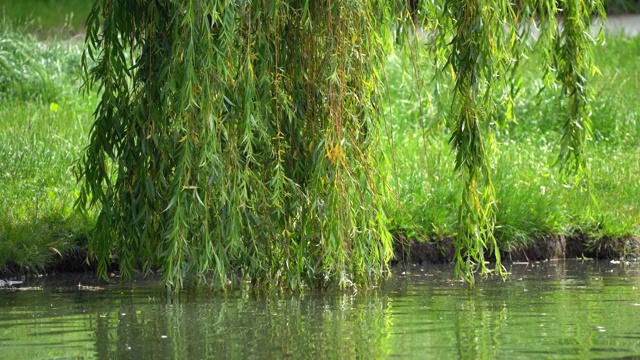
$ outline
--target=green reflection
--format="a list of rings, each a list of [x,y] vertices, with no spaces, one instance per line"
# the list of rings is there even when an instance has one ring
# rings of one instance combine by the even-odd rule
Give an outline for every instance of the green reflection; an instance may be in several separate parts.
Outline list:
[[[330,353],[344,357],[376,358],[388,353],[389,328],[390,324],[386,300],[375,291],[364,294],[312,294],[293,296],[248,296],[242,293],[213,297],[181,295],[163,303],[150,297],[148,304],[136,302],[136,297],[122,299],[119,307],[97,317],[95,337],[97,351],[100,358],[140,358],[197,359],[262,357],[267,358],[287,356],[322,357]]]
[[[185,293],[169,298],[153,283],[105,286],[107,290],[102,292],[81,292],[75,287],[44,284],[44,292],[0,292],[0,338],[3,359],[61,358],[138,359],[297,358],[418,358],[422,359],[459,358],[465,359],[524,358],[592,358],[631,357],[640,355],[640,281],[638,264],[626,264],[561,262],[541,264],[512,266],[509,281],[484,281],[471,290],[463,284],[450,282],[452,267],[412,268],[396,275],[380,288],[356,293],[343,292],[290,294],[257,294],[251,291],[239,291],[222,294]]]

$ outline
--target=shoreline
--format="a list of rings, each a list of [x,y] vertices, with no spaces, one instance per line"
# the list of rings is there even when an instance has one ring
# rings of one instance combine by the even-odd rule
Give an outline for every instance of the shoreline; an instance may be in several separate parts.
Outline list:
[[[632,237],[613,239],[605,239],[596,243],[594,239],[584,234],[575,234],[570,236],[558,235],[552,235],[542,236],[530,243],[513,246],[508,249],[501,249],[500,254],[503,263],[520,262],[534,262],[548,260],[556,260],[577,258],[582,259],[618,259],[637,258],[640,253],[640,238]],[[394,243],[394,256],[392,263],[422,264],[420,265],[452,263],[455,253],[453,238],[447,238],[436,240],[420,241],[404,238],[400,235]],[[491,262],[496,259],[486,258]]]
[[[640,238],[634,237],[611,239],[604,239],[596,244],[595,239],[585,234],[574,234],[569,236],[561,235],[552,235],[542,236],[530,243],[512,246],[508,249],[501,249],[500,254],[504,264],[525,262],[530,263],[545,261],[569,259],[625,260],[637,259],[640,254]],[[395,234],[394,239],[394,257],[390,262],[391,267],[410,264],[423,265],[449,264],[453,263],[455,252],[453,238],[433,239],[425,241],[414,239],[409,239],[402,235]],[[63,273],[74,274],[80,273],[95,272],[96,268],[95,264],[90,264],[86,262],[87,248],[82,248],[57,255],[47,263],[41,271],[11,264],[0,270],[0,278],[13,278],[28,275],[46,275]],[[487,258],[487,261],[494,262],[495,258]],[[117,271],[117,263],[112,270]]]

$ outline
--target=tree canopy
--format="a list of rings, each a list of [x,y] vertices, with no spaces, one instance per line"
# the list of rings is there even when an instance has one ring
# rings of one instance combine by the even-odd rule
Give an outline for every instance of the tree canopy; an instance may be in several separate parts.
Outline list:
[[[100,211],[90,249],[103,275],[115,258],[125,278],[138,270],[161,269],[168,287],[181,287],[191,280],[223,286],[235,278],[262,284],[298,288],[306,284],[367,284],[385,275],[393,248],[382,200],[388,195],[386,181],[391,171],[386,154],[377,151],[385,124],[385,65],[389,54],[399,49],[426,55],[413,57],[414,61],[430,61],[440,76],[419,80],[452,82],[451,146],[456,155],[456,169],[463,177],[456,248],[457,274],[472,282],[474,271],[486,272],[487,253],[496,258],[496,269],[501,272],[499,252],[493,234],[495,199],[491,176],[492,127],[499,107],[511,107],[515,72],[508,71],[535,45],[544,50],[549,80],[564,85],[568,109],[559,161],[569,173],[587,168],[582,151],[590,130],[589,113],[590,90],[586,78],[594,70],[589,52],[591,15],[602,10],[600,1],[564,0],[521,0],[515,5],[505,0],[388,1],[378,0],[96,0],[87,22],[86,48],[83,59],[87,88],[100,92],[89,144],[76,169],[83,185],[78,204],[83,208],[94,206]],[[530,29],[540,28],[540,34],[532,35]]]

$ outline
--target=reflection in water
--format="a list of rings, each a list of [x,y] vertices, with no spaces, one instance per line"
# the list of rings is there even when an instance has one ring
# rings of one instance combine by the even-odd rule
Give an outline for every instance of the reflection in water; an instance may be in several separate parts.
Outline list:
[[[451,267],[434,267],[422,268],[415,266],[400,271],[378,289],[357,292],[308,292],[300,295],[258,294],[245,290],[213,295],[209,293],[184,293],[168,299],[154,282],[142,282],[131,285],[108,285],[105,292],[78,292],[76,278],[64,283],[51,279],[37,280],[34,285],[44,286],[44,292],[0,292],[0,342],[4,359],[52,358],[149,359],[280,358],[527,358],[551,357],[555,358],[618,357],[640,355],[640,295],[639,264],[625,264],[561,262],[532,265],[512,265],[510,279],[479,282],[473,290],[451,280]]]
[[[363,296],[344,294],[308,296],[248,296],[241,294],[232,294],[224,297],[190,296],[183,295],[167,304],[150,299],[148,304],[136,304],[136,298],[123,299],[118,309],[98,318],[95,339],[99,357],[110,358],[136,358],[207,359],[224,357],[229,358],[267,358],[305,355],[314,359],[330,352],[349,358],[356,357],[373,358],[385,353],[388,328],[388,314],[384,300],[374,292]]]

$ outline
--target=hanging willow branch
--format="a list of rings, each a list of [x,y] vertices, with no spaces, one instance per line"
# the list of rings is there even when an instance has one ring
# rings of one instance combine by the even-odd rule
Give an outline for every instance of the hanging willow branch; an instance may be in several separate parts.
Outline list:
[[[561,1],[565,18],[561,33],[557,32],[555,0],[523,0],[516,6],[505,0],[388,1],[340,0],[96,0],[87,22],[86,50],[83,59],[87,90],[95,84],[100,95],[88,146],[76,169],[83,185],[78,203],[81,208],[94,207],[100,212],[90,249],[103,276],[115,260],[125,278],[138,270],[161,269],[168,287],[183,287],[186,280],[210,281],[220,287],[237,278],[261,284],[290,286],[365,283],[383,277],[393,248],[383,207],[387,172],[385,155],[375,151],[380,142],[384,65],[394,42],[417,47],[415,41],[401,41],[418,33],[414,19],[432,40],[425,47],[436,63],[436,83],[447,81],[447,73],[453,74],[452,131],[450,142],[456,156],[456,167],[463,179],[456,250],[457,274],[472,282],[474,271],[488,272],[485,261],[494,256],[498,273],[502,271],[499,248],[494,235],[496,201],[491,176],[494,145],[491,123],[497,114],[495,98],[510,106],[508,68],[521,56],[529,37],[520,25],[540,20],[546,30],[539,43],[556,45],[549,53],[570,102],[560,162],[567,168],[584,167],[583,148],[589,133],[589,89],[585,81],[592,65],[588,52],[588,14],[601,8],[599,1]]]
[[[481,1],[448,1],[446,10],[454,20],[454,33],[448,62],[455,72],[455,92],[452,108],[456,120],[450,142],[456,155],[456,169],[462,172],[463,180],[462,197],[458,215],[459,227],[456,243],[456,275],[465,277],[468,281],[473,282],[472,273],[479,269],[482,274],[487,274],[485,249],[494,255],[496,260],[496,270],[502,274],[499,249],[494,236],[495,212],[496,203],[494,186],[491,180],[491,153],[489,149],[493,146],[493,133],[489,125],[494,111],[492,92],[506,68],[505,61],[512,54],[505,28],[516,23],[512,9],[507,1],[495,1],[488,3]]]
[[[389,14],[378,15],[381,4],[374,1],[271,1],[199,0],[181,1],[97,0],[87,22],[87,48],[84,58],[87,85],[97,84],[101,93],[90,145],[78,166],[85,183],[79,200],[80,206],[99,205],[100,213],[90,251],[96,256],[102,275],[115,257],[125,277],[137,270],[161,269],[169,287],[183,287],[185,279],[212,279],[221,286],[236,275],[255,282],[298,288],[306,283],[365,283],[383,275],[391,255],[391,241],[380,199],[385,193],[374,170],[381,156],[373,151],[379,139],[377,123],[380,75],[390,46]]]
[[[568,99],[567,115],[564,121],[560,155],[558,161],[562,170],[568,174],[582,172],[587,170],[585,151],[586,142],[591,138],[592,131],[590,102],[593,98],[593,92],[587,79],[597,71],[593,63],[593,55],[591,49],[594,42],[591,28],[593,16],[598,15],[602,18],[606,17],[602,2],[594,0],[564,0],[559,2],[563,17],[562,27],[556,35],[554,65],[557,72],[556,77],[563,87],[564,94]]]
[[[494,235],[496,204],[495,189],[491,180],[492,166],[492,154],[496,151],[491,124],[497,122],[499,105],[507,109],[502,116],[513,118],[513,96],[518,73],[509,69],[517,65],[517,61],[537,40],[537,45],[546,55],[548,67],[553,66],[569,100],[568,116],[565,122],[559,159],[561,171],[570,173],[586,168],[584,147],[590,133],[590,113],[589,102],[592,96],[586,80],[593,68],[590,49],[593,42],[590,36],[591,14],[598,13],[604,17],[600,1],[562,1],[559,12],[555,0],[522,0],[515,3],[500,0],[490,1],[447,0],[442,2],[420,2],[421,26],[428,32],[435,34],[427,44],[427,50],[434,60],[436,75],[433,80],[440,83],[447,72],[453,73],[454,91],[450,114],[454,119],[450,143],[456,157],[456,169],[462,176],[461,201],[458,214],[458,232],[455,243],[456,274],[473,283],[473,272],[488,273],[486,265],[489,256],[495,258],[495,271],[504,275],[500,260],[500,250]],[[538,26],[541,32],[536,40],[530,30]],[[563,26],[558,26],[558,13],[564,16]],[[444,58],[447,66],[440,66]]]

